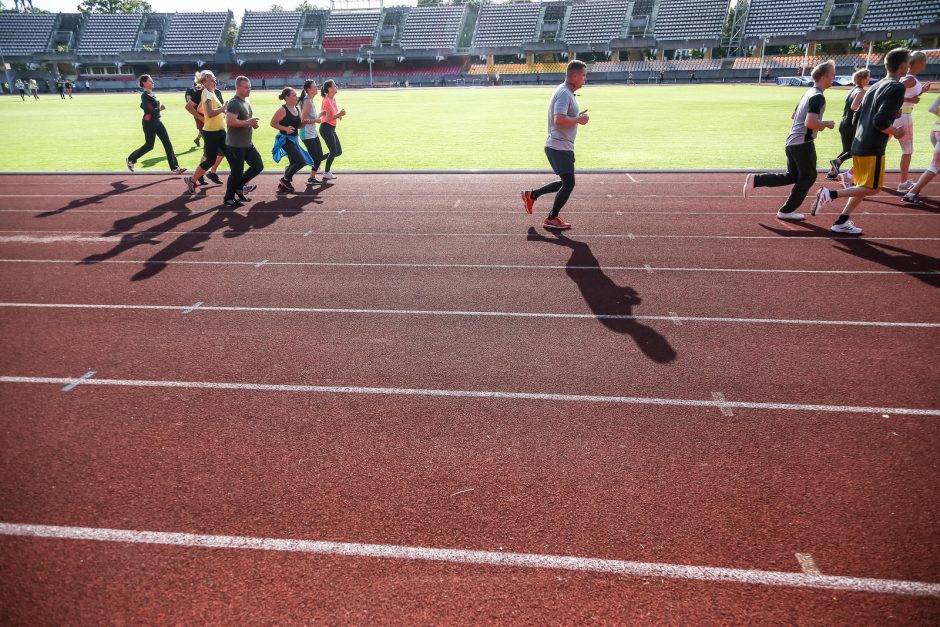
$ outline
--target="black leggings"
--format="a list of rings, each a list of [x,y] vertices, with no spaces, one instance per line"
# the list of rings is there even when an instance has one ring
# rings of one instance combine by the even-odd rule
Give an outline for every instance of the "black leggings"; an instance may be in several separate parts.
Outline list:
[[[312,168],[313,173],[317,172],[324,158],[322,147],[319,137],[315,137],[303,140],[304,145],[314,162]]]
[[[226,134],[224,130],[212,131],[203,131],[201,133],[204,140],[204,152],[203,159],[198,166],[207,172],[215,163],[220,153],[223,157],[227,155],[225,143]]]
[[[294,175],[306,165],[306,163],[299,145],[288,139],[284,144],[284,150],[288,157],[289,163],[285,169],[284,180],[291,182]]]
[[[840,165],[851,158],[851,149],[857,127],[849,125],[840,125],[839,130],[842,143],[842,148],[843,152],[835,159]]]
[[[323,123],[320,127],[320,132],[330,152],[326,157],[325,170],[329,172],[331,168],[334,159],[342,155],[342,149],[340,141],[336,133],[336,128],[332,125]]]
[[[754,187],[773,187],[793,185],[790,193],[786,201],[779,211],[785,213],[789,213],[795,211],[805,199],[817,176],[816,166],[817,160],[814,143],[812,141],[801,144],[786,146],[787,164],[787,174],[773,173],[759,174],[754,177]]]
[[[532,191],[531,194],[534,199],[548,193],[556,193],[552,209],[548,216],[549,220],[557,217],[561,210],[568,200],[575,186],[575,173],[569,173],[559,174],[560,180],[547,184],[540,188]]]
[[[236,193],[246,184],[256,176],[262,172],[264,168],[262,158],[253,145],[248,147],[237,147],[227,146],[227,157],[230,167],[230,175],[227,181],[225,199],[230,200],[234,198]],[[247,161],[249,167],[248,172],[244,171],[244,166]]]
[[[171,170],[178,169],[178,163],[168,134],[160,119],[155,122],[142,124],[145,137],[145,143],[128,157],[129,162],[136,163],[140,157],[152,150],[154,148],[155,138],[159,137],[166,153],[168,163]]]

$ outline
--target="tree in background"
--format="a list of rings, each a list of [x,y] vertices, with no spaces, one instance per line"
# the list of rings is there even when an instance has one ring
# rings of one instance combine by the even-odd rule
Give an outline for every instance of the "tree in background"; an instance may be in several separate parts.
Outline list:
[[[269,11],[274,12],[283,12],[284,10],[283,6],[278,4],[272,4],[269,10]]]
[[[307,0],[303,0],[301,3],[296,6],[295,11],[302,12],[310,12],[316,10],[316,7],[310,4]]]
[[[109,14],[126,13],[148,13],[153,11],[152,6],[145,0],[84,0],[77,8],[81,13],[105,13]]]
[[[226,48],[232,48],[237,38],[239,29],[237,21],[233,18],[228,28],[223,36],[222,42],[222,46]]]

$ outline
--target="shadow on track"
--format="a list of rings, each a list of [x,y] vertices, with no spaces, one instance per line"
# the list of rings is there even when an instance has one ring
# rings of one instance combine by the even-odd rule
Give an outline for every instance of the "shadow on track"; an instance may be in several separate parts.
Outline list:
[[[802,227],[805,231],[793,231],[761,224],[764,229],[783,237],[831,236],[842,238],[835,241],[834,248],[838,251],[846,253],[908,275],[933,287],[940,288],[940,259],[931,256],[873,240],[833,233],[829,228],[819,226],[803,221],[788,223],[793,226]]]
[[[643,301],[634,289],[617,285],[601,269],[598,261],[588,244],[571,239],[560,233],[554,234],[554,238],[545,237],[530,226],[527,235],[527,240],[563,246],[571,249],[571,256],[566,265],[566,273],[578,287],[585,301],[600,323],[610,330],[623,335],[630,335],[646,356],[658,363],[667,363],[675,360],[677,353],[665,337],[653,329],[632,318],[632,308]]]
[[[49,217],[63,213],[67,211],[95,204],[99,204],[108,198],[118,196],[122,194],[147,188],[167,181],[176,179],[178,177],[166,177],[155,181],[134,187],[130,186],[122,180],[111,182],[112,191],[93,195],[73,200],[63,207],[57,209],[39,213],[34,217],[41,218]]]

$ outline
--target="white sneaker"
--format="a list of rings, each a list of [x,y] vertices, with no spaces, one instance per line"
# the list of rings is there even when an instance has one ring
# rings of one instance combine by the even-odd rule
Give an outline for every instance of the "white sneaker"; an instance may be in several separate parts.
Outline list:
[[[847,188],[852,186],[854,184],[854,180],[851,172],[847,171],[840,174],[839,179],[843,188]]]
[[[778,211],[776,215],[777,218],[783,220],[805,220],[805,215],[801,213],[795,211],[789,212]]]
[[[754,184],[755,174],[752,173],[747,175],[743,189],[742,197],[747,198],[749,193],[754,189]]]
[[[848,220],[841,224],[833,224],[830,229],[832,232],[850,234],[857,235],[862,234],[863,230],[855,225],[851,220]]]
[[[329,171],[325,171],[322,176],[322,180],[332,180],[338,178],[333,173]]]
[[[829,203],[833,200],[827,187],[821,187],[818,191],[811,210],[811,215],[815,216],[818,212],[819,208]]]
[[[908,180],[903,182],[898,185],[897,190],[899,192],[906,192],[913,188],[915,184],[913,180]]]

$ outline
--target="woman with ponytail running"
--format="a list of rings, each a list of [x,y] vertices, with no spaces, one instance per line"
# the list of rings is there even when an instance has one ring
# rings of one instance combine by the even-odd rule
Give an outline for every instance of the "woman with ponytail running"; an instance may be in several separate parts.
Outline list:
[[[326,80],[321,88],[322,108],[320,115],[321,123],[320,132],[330,152],[326,157],[325,169],[322,180],[330,180],[338,178],[331,171],[333,160],[342,155],[342,147],[335,129],[338,123],[346,114],[345,109],[339,109],[335,99],[337,88],[334,80]]]
[[[318,183],[316,175],[324,158],[322,147],[316,126],[320,121],[314,102],[314,98],[318,90],[315,80],[309,79],[305,81],[300,103],[301,109],[301,120],[302,128],[301,140],[313,161],[312,169],[306,184],[310,185]]]
[[[145,74],[139,78],[139,84],[142,90],[140,107],[143,111],[142,125],[146,143],[129,155],[126,162],[128,168],[132,173],[138,159],[154,148],[155,138],[159,137],[164,148],[171,171],[175,174],[182,174],[186,168],[180,168],[167,131],[160,118],[160,113],[166,108],[151,94],[154,87],[153,79],[149,75]]]

